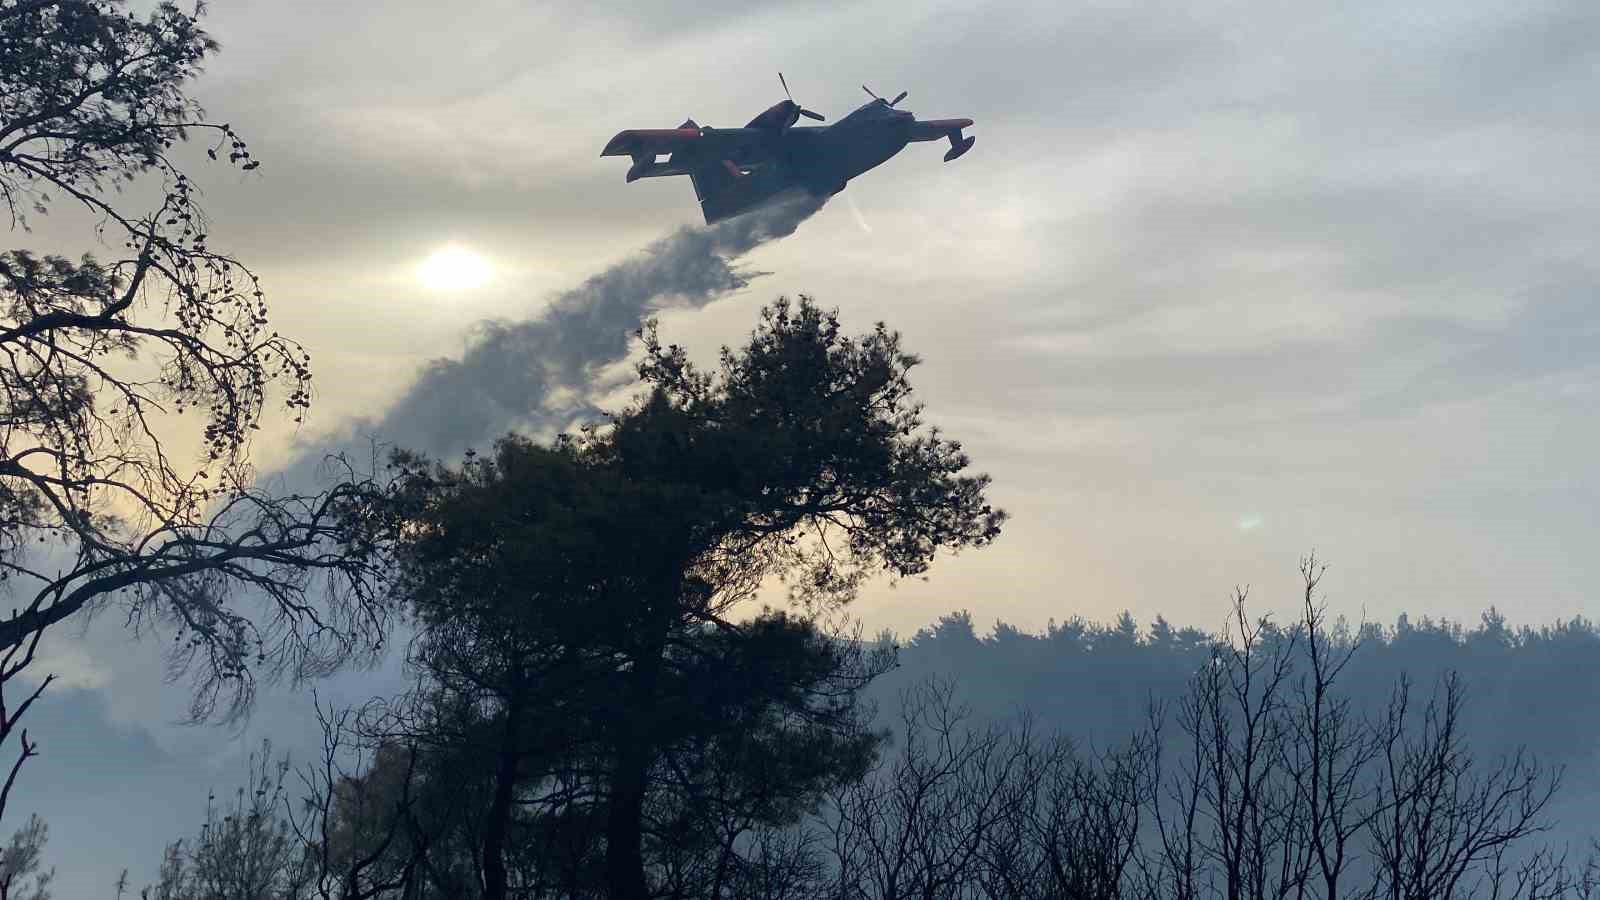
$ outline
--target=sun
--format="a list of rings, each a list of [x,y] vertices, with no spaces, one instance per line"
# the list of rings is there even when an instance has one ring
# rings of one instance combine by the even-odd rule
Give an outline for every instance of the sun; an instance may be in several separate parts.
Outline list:
[[[462,290],[480,287],[489,281],[494,273],[494,267],[487,258],[467,248],[456,245],[449,245],[436,250],[419,264],[416,271],[418,279],[425,287],[435,290]]]

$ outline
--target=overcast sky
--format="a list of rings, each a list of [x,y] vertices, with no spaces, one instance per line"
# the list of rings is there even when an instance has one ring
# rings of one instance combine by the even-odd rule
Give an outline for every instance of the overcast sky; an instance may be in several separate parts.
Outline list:
[[[707,360],[751,329],[759,306],[780,294],[810,293],[858,332],[883,319],[926,361],[913,375],[932,419],[963,441],[1013,519],[994,548],[937,563],[928,581],[868,589],[856,609],[868,625],[909,632],[956,607],[1032,629],[1075,614],[1217,626],[1232,586],[1247,583],[1268,607],[1290,597],[1298,557],[1312,548],[1335,565],[1325,583],[1336,611],[1390,622],[1399,611],[1471,620],[1492,603],[1522,624],[1584,612],[1599,503],[1600,319],[1592,247],[1600,226],[1595,97],[1600,95],[1600,7],[1590,2],[1216,2],[1210,3],[736,2],[593,4],[394,0],[378,3],[216,0],[206,21],[224,47],[196,89],[206,106],[245,134],[263,166],[253,177],[202,166],[216,245],[233,250],[264,276],[277,327],[311,349],[319,390],[310,430],[263,443],[266,467],[282,466],[355,420],[380,423],[430,360],[462,358],[486,319],[521,323],[603,270],[700,217],[687,178],[623,182],[626,161],[597,155],[621,128],[740,125],[781,96],[780,68],[799,102],[836,119],[866,100],[862,82],[925,118],[973,117],[974,151],[946,165],[941,144],[916,145],[853,183],[790,236],[759,247],[745,264],[768,275],[663,316],[664,334]],[[268,732],[303,733],[307,696],[271,693],[245,735],[167,727],[185,706],[180,689],[162,686],[158,642],[128,648],[110,621],[51,650],[66,682],[29,715],[47,755],[28,764],[21,798],[50,817],[63,896],[100,896],[123,865],[148,880],[163,842],[199,824],[206,788],[238,782],[240,750]],[[448,244],[482,255],[494,269],[479,288],[431,289],[416,277],[423,259]],[[341,681],[353,698],[373,682]]]

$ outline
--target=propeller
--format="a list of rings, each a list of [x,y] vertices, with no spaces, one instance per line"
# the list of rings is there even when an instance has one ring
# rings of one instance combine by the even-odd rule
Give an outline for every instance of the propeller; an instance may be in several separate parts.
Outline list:
[[[826,121],[823,115],[799,106],[793,99],[785,80],[783,74],[779,71],[780,82],[784,89],[789,102],[795,106],[798,113],[808,118],[818,121]]]
[[[903,91],[891,101],[887,101],[887,105],[894,107],[908,95],[908,91]],[[875,99],[882,99],[869,88],[862,84],[863,90]]]

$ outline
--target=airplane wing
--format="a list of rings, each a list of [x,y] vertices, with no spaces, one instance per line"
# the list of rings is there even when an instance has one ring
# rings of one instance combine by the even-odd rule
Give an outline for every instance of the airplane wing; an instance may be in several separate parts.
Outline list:
[[[601,156],[628,155],[636,158],[648,155],[673,154],[688,150],[688,155],[710,157],[715,156],[738,159],[760,144],[766,133],[759,129],[743,128],[718,129],[710,128],[687,127],[674,129],[639,129],[622,131],[612,138],[603,149]]]
[[[689,173],[707,225],[712,224],[743,212],[765,202],[780,191],[796,185],[781,168],[762,168],[746,171],[726,159],[701,165]]]

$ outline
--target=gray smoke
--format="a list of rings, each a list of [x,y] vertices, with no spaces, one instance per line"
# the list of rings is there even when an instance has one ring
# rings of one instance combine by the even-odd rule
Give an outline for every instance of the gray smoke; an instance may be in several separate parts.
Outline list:
[[[823,200],[801,193],[756,211],[710,226],[686,226],[560,295],[538,316],[523,322],[482,322],[477,338],[460,359],[436,359],[426,364],[413,385],[379,420],[357,421],[318,447],[310,447],[280,475],[292,488],[309,488],[319,464],[327,454],[346,450],[355,455],[370,451],[372,443],[419,451],[440,458],[453,457],[469,447],[484,448],[512,429],[535,432],[561,427],[592,409],[585,403],[596,372],[626,357],[631,336],[654,311],[675,307],[699,308],[765,274],[735,267],[738,258],[768,241],[787,236],[822,206]]]

